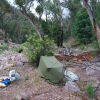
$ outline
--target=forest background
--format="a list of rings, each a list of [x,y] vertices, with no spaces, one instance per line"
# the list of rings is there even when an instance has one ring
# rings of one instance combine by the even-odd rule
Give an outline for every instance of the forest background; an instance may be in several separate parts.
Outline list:
[[[12,40],[12,42],[20,44],[27,42],[27,47],[28,47],[30,42],[30,46],[32,46],[33,45],[33,48],[32,48],[33,50],[34,46],[37,47],[36,50],[36,52],[38,48],[39,50],[38,54],[41,55],[45,55],[52,54],[51,51],[49,52],[50,53],[46,52],[46,47],[48,52],[49,49],[53,47],[48,47],[47,49],[47,46],[54,42],[58,47],[63,45],[63,41],[64,43],[68,41],[68,40],[72,40],[74,39],[76,40],[79,45],[80,43],[82,50],[85,46],[86,45],[91,44],[91,46],[95,48],[95,49],[99,47],[98,44],[98,42],[94,33],[94,31],[88,14],[85,8],[83,8],[80,2],[80,0],[61,0],[63,1],[55,0],[15,0],[14,5],[15,3],[15,6],[10,4],[8,1],[4,0],[3,1],[1,0],[0,3],[0,29],[5,30],[6,35],[5,36],[5,42],[8,42],[8,38]],[[99,27],[100,25],[100,15],[99,11],[100,7],[100,1],[98,0],[89,0],[88,3],[90,7],[93,12],[93,14],[98,25]],[[68,9],[68,15],[66,16],[63,15],[63,12],[64,8]],[[30,57],[31,56],[32,50],[31,53],[27,52],[31,55],[28,57],[33,61],[33,57]],[[45,19],[42,18],[42,15],[45,16]],[[33,13],[32,10],[33,9],[36,13]],[[43,44],[41,41],[41,40],[45,41]],[[34,45],[34,42],[36,42],[36,45]],[[41,50],[39,49],[43,47],[43,49]],[[40,53],[42,50],[43,54]],[[38,40],[36,41],[33,40],[36,39]],[[42,43],[42,46],[39,45]],[[37,5],[36,7],[36,3],[37,1]],[[44,46],[45,43],[47,45]],[[47,43],[48,40],[48,45]],[[37,37],[36,35],[37,33]]]

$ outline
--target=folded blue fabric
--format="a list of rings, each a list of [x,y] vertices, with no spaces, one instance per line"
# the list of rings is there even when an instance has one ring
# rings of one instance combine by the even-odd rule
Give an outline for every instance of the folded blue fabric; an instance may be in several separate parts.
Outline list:
[[[10,82],[11,84],[10,79],[7,78],[7,79],[2,80],[2,84],[3,82],[6,86],[10,84]]]

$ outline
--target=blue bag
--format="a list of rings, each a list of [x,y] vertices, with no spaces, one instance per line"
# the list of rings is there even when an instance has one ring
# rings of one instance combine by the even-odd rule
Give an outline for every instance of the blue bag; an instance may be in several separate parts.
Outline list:
[[[7,79],[2,80],[2,84],[3,82],[6,86],[10,84],[10,82],[11,84],[10,79],[7,78]]]

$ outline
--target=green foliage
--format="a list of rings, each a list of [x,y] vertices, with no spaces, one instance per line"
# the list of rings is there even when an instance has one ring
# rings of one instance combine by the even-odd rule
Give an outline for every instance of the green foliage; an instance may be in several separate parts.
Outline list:
[[[11,38],[12,42],[17,43],[24,43],[26,40],[25,36],[26,34],[30,34],[34,32],[35,32],[34,29],[34,27],[27,21],[29,20],[26,20],[25,16],[23,16],[21,12],[20,12],[16,9],[14,9],[15,13],[13,14],[8,14],[4,13],[2,9],[0,9],[0,14],[1,12],[0,19],[0,29],[6,30],[5,31],[6,35],[5,33],[5,42],[8,42],[6,38],[9,37],[7,38]]]
[[[94,97],[94,89],[92,85],[90,84],[88,84],[86,88],[86,92],[89,98],[93,99]]]
[[[85,49],[85,45],[83,44],[82,44],[78,47],[80,50],[84,50]]]
[[[99,48],[98,41],[93,41],[92,46],[94,49],[98,50]]]
[[[0,49],[4,50],[8,50],[9,46],[5,45],[1,45],[3,46],[0,46]]]
[[[25,74],[24,77],[25,80],[28,80],[29,78],[28,74]]]
[[[35,8],[37,9],[35,9],[38,14],[39,14],[43,13],[43,9],[40,5]]]
[[[96,0],[90,0],[90,5],[94,15],[97,22],[100,27],[100,12],[99,14],[100,10],[100,1]]]
[[[93,34],[93,29],[91,24],[90,19],[85,9],[83,8],[81,8],[78,12],[76,16],[75,21],[72,27],[72,30],[71,31],[73,36],[77,37],[77,39],[80,43],[84,43],[87,44],[91,42],[93,40],[91,40],[93,36],[94,32]]]
[[[3,12],[9,13],[13,12],[13,7],[9,4],[7,0],[2,0],[4,1],[0,0],[0,8],[2,8]]]
[[[70,61],[67,62],[68,66],[69,66],[73,63]]]
[[[14,51],[19,52],[19,51],[24,49],[23,48],[22,46],[16,46],[18,47],[14,47]]]
[[[54,41],[49,39],[49,38],[46,34],[43,39],[39,39],[37,34],[33,34],[26,36],[27,38],[27,43],[26,41],[25,46],[29,49],[26,50],[26,54],[28,57],[30,62],[31,62],[37,65],[39,64],[40,56],[48,56],[53,55],[54,43]]]

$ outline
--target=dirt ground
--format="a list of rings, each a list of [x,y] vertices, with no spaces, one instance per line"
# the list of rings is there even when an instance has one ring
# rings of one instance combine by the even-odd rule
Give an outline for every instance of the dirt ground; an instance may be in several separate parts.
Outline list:
[[[7,76],[9,75],[9,71],[13,69],[17,70],[15,71],[17,72],[21,75],[21,79],[19,80],[17,80],[11,83],[11,84],[4,88],[0,88],[0,100],[16,100],[16,96],[21,94],[22,93],[26,93],[29,97],[30,99],[28,100],[87,100],[81,97],[83,96],[80,96],[72,92],[68,91],[63,87],[65,86],[56,86],[49,84],[43,79],[39,77],[37,73],[37,69],[32,66],[31,64],[27,63],[26,62],[23,66],[19,67],[12,67],[8,69],[2,70],[0,70],[0,76]],[[86,85],[88,81],[89,82],[92,83],[98,80],[100,77],[96,77],[96,79],[94,76],[88,77],[86,74],[85,70],[83,69],[82,68],[82,64],[70,63],[70,65],[66,62],[65,62],[67,67],[66,68],[71,71],[78,75],[78,76],[83,83],[85,83],[82,85]],[[83,93],[84,93],[84,89],[82,89],[82,87],[80,88]],[[100,96],[98,93],[98,97]],[[99,89],[98,91],[100,91]],[[98,98],[97,100],[99,100]]]
[[[11,84],[4,88],[0,88],[0,100],[15,100],[16,96],[22,93],[27,93],[29,95],[30,99],[31,100],[80,100],[82,99],[78,97],[74,97],[76,96],[71,94],[73,93],[67,91],[63,86],[54,86],[50,84],[49,84],[43,79],[39,77],[37,73],[37,69],[35,69],[31,66],[33,65],[26,64],[22,67],[15,67],[1,71],[0,72],[0,77],[1,75],[4,76],[8,76],[9,71],[13,69],[14,69],[21,75],[21,79],[19,80],[17,80],[11,83]]]

